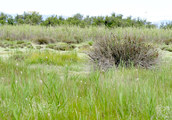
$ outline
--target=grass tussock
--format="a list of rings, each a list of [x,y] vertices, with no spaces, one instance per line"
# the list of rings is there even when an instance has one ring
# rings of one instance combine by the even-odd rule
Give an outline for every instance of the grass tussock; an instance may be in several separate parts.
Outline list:
[[[115,66],[113,65],[118,66],[121,64],[125,65],[126,66],[130,66],[130,65],[143,67],[144,68],[149,68],[153,65],[157,63],[158,57],[158,52],[156,48],[154,46],[147,43],[145,43],[145,41],[144,37],[138,37],[132,34],[126,34],[122,37],[119,37],[115,35],[107,36],[104,37],[104,38],[97,40],[92,50],[89,54],[90,58],[96,63],[97,63],[99,67],[105,70],[110,67]]]

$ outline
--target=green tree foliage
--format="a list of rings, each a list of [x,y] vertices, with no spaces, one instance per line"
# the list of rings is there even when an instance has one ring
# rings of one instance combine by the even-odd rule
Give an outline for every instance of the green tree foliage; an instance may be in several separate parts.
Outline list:
[[[14,20],[12,16],[10,14],[7,19],[7,23],[10,25],[14,25]]]
[[[32,11],[34,12],[28,12],[27,14],[25,11],[23,15],[18,15],[16,16],[14,21],[15,21],[16,24],[26,24],[35,25],[39,25],[42,21],[42,14],[41,16],[38,12]]]
[[[80,14],[78,13],[76,14],[72,17],[67,18],[66,20],[66,24],[73,25],[78,25],[76,26],[80,25],[83,19],[83,16]]]
[[[57,15],[56,14],[56,16],[52,16],[47,18],[46,20],[41,23],[41,25],[46,26],[54,26],[62,24],[64,19],[62,19],[64,18],[60,16],[58,19]]]
[[[160,28],[165,29],[172,29],[172,20],[171,22],[161,23]]]
[[[0,24],[4,25],[5,23],[6,25],[7,18],[8,16],[6,14],[2,13],[0,15]]]
[[[16,24],[24,24],[24,19],[23,15],[18,15],[17,13],[17,17],[16,15],[14,22],[15,21]]]
[[[42,21],[42,14],[41,16],[38,12],[32,11],[34,12],[30,12],[28,13],[24,12],[23,18],[24,16],[24,22],[25,24],[36,25],[40,24]]]
[[[112,13],[111,16],[91,16],[93,17],[88,16],[84,17],[84,16],[78,13],[72,16],[65,19],[61,16],[56,16],[58,15],[49,17],[44,20],[42,18],[42,14],[41,16],[38,12],[32,11],[34,12],[24,12],[24,14],[22,15],[16,15],[14,19],[13,20],[12,16],[5,15],[4,13],[1,13],[0,18],[0,24],[10,24],[8,25],[23,24],[37,25],[48,26],[55,26],[64,24],[67,25],[74,25],[82,27],[89,26],[105,26],[109,28],[120,27],[143,27],[152,28],[157,27],[154,25],[150,23],[152,22],[148,22],[145,20],[139,19],[141,18],[133,19],[132,19],[131,15],[130,17],[124,18],[122,14],[118,14]],[[167,28],[170,28],[170,24],[169,25],[168,23]],[[162,28],[166,28],[166,27],[162,25]]]
[[[83,20],[86,25],[90,26],[92,24],[92,20],[89,16],[85,16],[87,17]]]

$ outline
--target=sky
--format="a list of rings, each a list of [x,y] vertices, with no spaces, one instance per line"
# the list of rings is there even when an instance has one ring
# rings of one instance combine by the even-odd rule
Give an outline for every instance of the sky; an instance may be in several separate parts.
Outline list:
[[[111,15],[113,12],[117,14],[121,14],[125,16],[123,17],[131,16],[134,18],[141,17],[139,18],[145,19],[151,22],[154,22],[162,20],[172,20],[172,15],[171,13],[172,9],[171,4],[172,6],[172,0],[1,0],[0,3],[0,12],[3,12],[9,14],[23,14],[24,11],[28,12],[29,11],[36,11],[43,15],[51,15],[53,14],[65,16],[71,16],[77,13],[79,13],[85,16],[87,15],[92,16]]]

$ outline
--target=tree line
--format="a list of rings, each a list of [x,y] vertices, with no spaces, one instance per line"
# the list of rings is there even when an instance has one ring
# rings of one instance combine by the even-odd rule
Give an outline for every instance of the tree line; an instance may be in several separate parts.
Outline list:
[[[165,29],[172,29],[172,21],[168,21],[170,22],[165,22],[161,23],[160,28]]]
[[[150,22],[147,21],[139,18],[134,19],[130,16],[131,17],[124,18],[122,14],[118,14],[112,13],[111,16],[88,16],[84,17],[84,16],[78,13],[74,15],[71,17],[65,18],[62,16],[53,15],[49,17],[48,17],[44,20],[43,21],[43,16],[39,14],[39,12],[34,11],[32,12],[24,12],[24,13],[20,15],[18,14],[14,17],[1,12],[0,15],[0,25],[7,25],[5,24],[12,25],[19,25],[23,24],[36,25],[48,26],[67,25],[74,25],[82,27],[93,26],[106,26],[110,28],[117,27],[145,27],[152,28],[156,27],[155,25]]]

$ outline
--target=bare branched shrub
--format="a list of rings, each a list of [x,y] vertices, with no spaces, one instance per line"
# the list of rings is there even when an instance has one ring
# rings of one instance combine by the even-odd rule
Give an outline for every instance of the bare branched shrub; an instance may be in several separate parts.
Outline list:
[[[134,66],[139,66],[145,68],[149,68],[153,65],[156,64],[158,56],[158,52],[156,48],[151,45],[150,45],[147,43],[145,43],[144,36],[140,37],[137,37],[131,34],[127,34],[121,37],[119,36],[117,37],[116,35],[106,36],[98,40],[97,40],[93,46],[93,48],[89,54],[90,58],[102,69],[105,70],[115,65],[116,66],[118,67],[121,63],[126,66],[130,66],[131,64]]]

